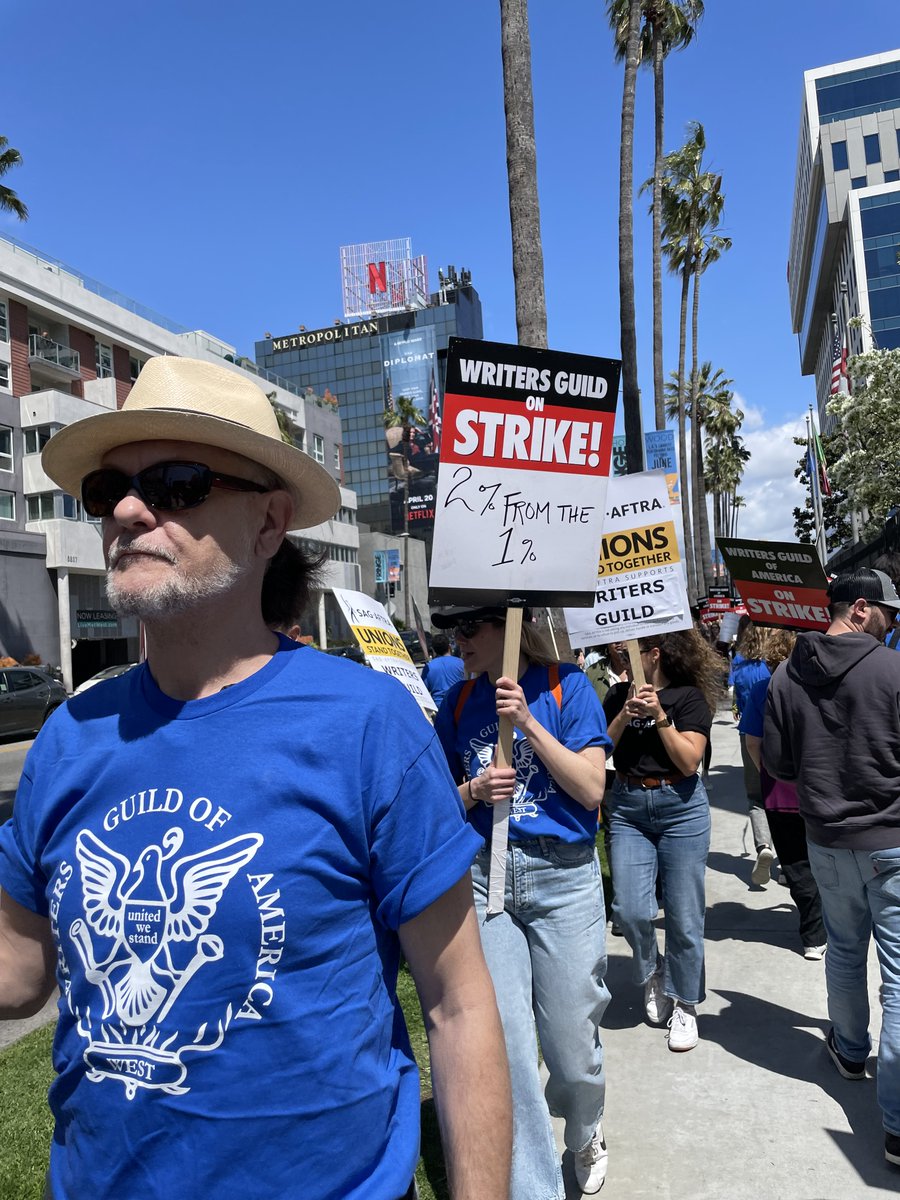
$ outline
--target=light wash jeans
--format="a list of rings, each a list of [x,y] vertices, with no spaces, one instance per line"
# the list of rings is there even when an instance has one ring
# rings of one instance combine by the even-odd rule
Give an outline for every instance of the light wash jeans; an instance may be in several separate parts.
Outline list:
[[[633,979],[642,986],[657,969],[659,961],[657,934],[654,922],[657,912],[656,881],[659,874],[665,918],[665,945],[663,989],[666,996],[693,1005],[705,999],[704,938],[705,912],[705,874],[711,826],[707,793],[698,775],[681,782],[649,790],[616,778],[609,803],[610,849],[614,887],[613,919],[619,924],[634,954]]]
[[[485,955],[494,984],[510,1063],[514,1125],[510,1200],[564,1200],[560,1162],[548,1113],[565,1120],[565,1144],[573,1153],[586,1147],[604,1111],[605,1079],[599,1024],[610,998],[604,980],[606,969],[606,920],[599,864],[592,843],[566,844],[549,837],[510,842],[507,860],[505,912],[486,916],[489,851],[484,848],[473,864],[474,893]],[[545,1098],[540,1086],[535,1025],[549,1076]]]
[[[877,1075],[877,1095],[885,1130],[900,1135],[900,848],[871,851],[824,848],[808,842],[809,860],[821,897],[828,949],[825,959],[825,970],[829,1015],[833,1025],[836,1046],[840,1053],[853,1061],[864,1061],[871,1049],[867,976],[867,957],[870,934],[874,933],[883,984],[883,1011]]]

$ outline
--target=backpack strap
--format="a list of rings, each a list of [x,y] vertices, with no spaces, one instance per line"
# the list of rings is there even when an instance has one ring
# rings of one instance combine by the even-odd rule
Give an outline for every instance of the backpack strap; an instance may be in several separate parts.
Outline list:
[[[900,626],[891,632],[886,644],[891,649],[898,649],[898,642],[900,642]]]
[[[554,663],[548,669],[549,685],[551,693],[556,702],[559,709],[562,710],[562,688],[558,663]]]
[[[551,693],[560,711],[562,707],[562,687],[558,663],[548,667],[548,682]],[[473,678],[465,681],[459,693],[454,712],[454,723],[458,726],[462,712],[476,683]]]
[[[454,723],[458,726],[462,712],[475,685],[476,679],[469,679],[464,682],[460,690],[454,712]]]

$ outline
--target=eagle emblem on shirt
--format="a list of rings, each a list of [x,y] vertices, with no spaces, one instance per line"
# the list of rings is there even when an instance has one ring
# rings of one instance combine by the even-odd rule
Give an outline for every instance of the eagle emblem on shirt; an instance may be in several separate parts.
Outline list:
[[[77,918],[68,929],[83,965],[87,981],[99,989],[102,999],[102,1020],[117,1017],[126,1026],[137,1028],[162,1021],[195,974],[205,965],[223,958],[224,948],[221,938],[207,931],[224,893],[235,874],[251,860],[264,840],[258,833],[240,836],[197,853],[177,857],[185,835],[179,828],[171,828],[158,843],[147,844],[134,861],[112,849],[88,830],[81,830],[76,839],[76,854],[81,872],[84,917]],[[107,948],[98,956],[92,935],[103,940]],[[181,942],[179,961],[188,963],[179,967],[171,950]]]

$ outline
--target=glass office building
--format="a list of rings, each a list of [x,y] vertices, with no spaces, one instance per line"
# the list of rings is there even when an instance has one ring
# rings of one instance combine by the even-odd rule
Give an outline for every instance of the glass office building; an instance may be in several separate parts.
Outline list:
[[[442,408],[449,337],[483,338],[481,302],[465,271],[458,279],[452,270],[439,291],[431,295],[429,305],[319,329],[300,327],[296,333],[275,337],[267,336],[255,344],[256,364],[274,371],[323,404],[335,405],[341,417],[343,445],[343,483],[358,494],[358,519],[383,532],[397,531],[401,467],[391,472],[391,452],[398,457],[401,429],[385,430],[384,413],[407,399],[425,419],[414,429],[404,457],[414,468],[410,482],[410,534],[428,536],[431,521],[413,519],[427,513],[427,494],[436,473],[438,440],[430,417]]]
[[[802,373],[815,375],[820,422],[827,431],[834,424],[824,411],[830,397],[836,334],[845,341],[851,355],[877,348],[900,349],[900,268],[896,262],[900,245],[900,50],[806,72],[790,243],[789,286],[793,329],[798,335]]]

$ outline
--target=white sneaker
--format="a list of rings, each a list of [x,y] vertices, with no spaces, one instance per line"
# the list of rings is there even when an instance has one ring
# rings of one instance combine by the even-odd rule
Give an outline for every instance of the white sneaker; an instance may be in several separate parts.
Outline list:
[[[764,886],[771,880],[771,867],[775,857],[773,850],[768,846],[764,846],[758,852],[757,859],[751,874],[751,882],[758,886]]]
[[[585,1148],[574,1154],[574,1165],[576,1181],[583,1194],[591,1195],[600,1191],[605,1181],[608,1167],[608,1155],[602,1129],[602,1123],[598,1123],[597,1127],[591,1140]]]
[[[816,961],[823,959],[827,948],[825,944],[817,946],[805,946],[803,953],[805,959]]]
[[[673,1000],[664,994],[661,970],[657,970],[644,985],[644,1006],[647,1019],[651,1025],[660,1026],[666,1023],[672,1012]]]
[[[691,1050],[697,1045],[699,1038],[695,1009],[693,1005],[686,1005],[676,1000],[672,1015],[668,1023],[669,1030],[668,1039],[669,1050],[680,1052]]]

